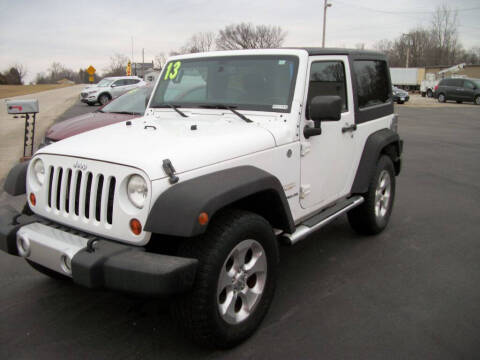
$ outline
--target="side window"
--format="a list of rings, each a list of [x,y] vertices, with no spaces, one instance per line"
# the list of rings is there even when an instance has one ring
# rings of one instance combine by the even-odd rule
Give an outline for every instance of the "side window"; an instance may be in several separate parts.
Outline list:
[[[131,85],[139,83],[140,80],[136,79],[129,79],[129,84],[131,84]]]
[[[355,74],[357,86],[358,105],[360,109],[389,102],[389,92],[387,66],[385,61],[375,60],[356,60],[354,64]]]
[[[464,80],[460,79],[453,79],[452,82],[452,86],[457,87],[463,87]]]
[[[316,96],[331,95],[339,95],[342,99],[342,111],[344,112],[348,110],[346,91],[345,71],[343,62],[339,61],[319,61],[311,64],[309,86],[307,104],[310,104],[311,100]]]
[[[472,90],[474,89],[474,85],[473,83],[469,81],[465,81],[464,83],[464,87]]]
[[[114,85],[118,87],[119,86],[124,86],[125,84],[125,80],[121,79],[122,80],[118,80],[114,82]]]

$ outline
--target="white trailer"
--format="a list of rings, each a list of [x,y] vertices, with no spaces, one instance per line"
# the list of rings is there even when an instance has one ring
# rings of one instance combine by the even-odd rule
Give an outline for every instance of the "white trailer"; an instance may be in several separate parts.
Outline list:
[[[418,76],[419,68],[390,68],[391,81],[394,86],[400,86],[415,87],[419,85]]]

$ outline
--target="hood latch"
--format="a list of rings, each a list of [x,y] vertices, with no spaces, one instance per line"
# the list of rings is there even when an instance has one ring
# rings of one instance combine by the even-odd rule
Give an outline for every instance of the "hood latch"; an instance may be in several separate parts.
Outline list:
[[[170,184],[174,184],[178,182],[179,181],[179,177],[175,175],[175,169],[169,159],[165,159],[164,158],[163,163],[162,167],[168,177],[169,175],[169,180]]]

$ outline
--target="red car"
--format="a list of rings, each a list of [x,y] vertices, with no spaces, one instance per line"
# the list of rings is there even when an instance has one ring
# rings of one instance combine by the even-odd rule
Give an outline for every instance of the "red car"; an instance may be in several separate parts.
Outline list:
[[[138,117],[143,116],[152,91],[154,87],[146,86],[134,89],[115,99],[94,112],[81,115],[60,122],[53,125],[47,130],[42,146],[44,146],[80,133],[127,120]]]

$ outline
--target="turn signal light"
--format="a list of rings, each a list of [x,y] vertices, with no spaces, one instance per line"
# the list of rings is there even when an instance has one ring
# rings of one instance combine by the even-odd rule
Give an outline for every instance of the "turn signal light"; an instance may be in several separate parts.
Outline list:
[[[207,213],[205,212],[203,212],[199,214],[198,218],[198,222],[200,225],[204,225],[208,223],[209,218]]]
[[[35,193],[30,193],[29,197],[31,205],[34,206],[36,205],[36,198],[34,194]]]
[[[140,235],[142,231],[142,226],[139,220],[135,219],[131,219],[133,220],[130,220],[130,227],[132,232],[136,235]]]

